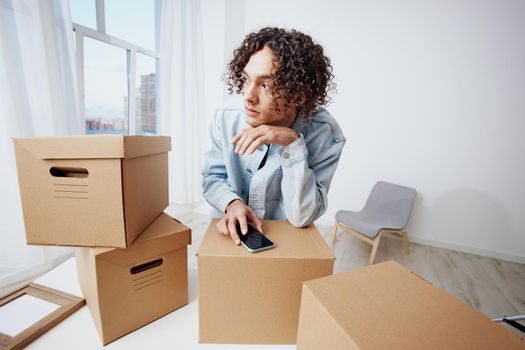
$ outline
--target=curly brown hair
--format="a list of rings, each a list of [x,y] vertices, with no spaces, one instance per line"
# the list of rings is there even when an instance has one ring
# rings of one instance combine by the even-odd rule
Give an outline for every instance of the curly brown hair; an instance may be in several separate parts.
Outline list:
[[[225,81],[228,86],[229,93],[241,93],[246,79],[243,73],[244,69],[252,55],[267,46],[271,49],[276,56],[277,60],[273,65],[277,68],[271,77],[270,91],[274,99],[275,110],[279,111],[277,105],[280,98],[284,98],[284,108],[286,110],[295,104],[296,115],[308,119],[317,107],[331,103],[331,98],[327,95],[331,90],[335,90],[336,85],[333,81],[333,68],[330,63],[330,59],[324,55],[322,46],[314,42],[310,36],[293,29],[288,31],[280,28],[267,27],[247,35],[239,48],[234,51],[234,56],[227,66],[228,70],[225,76]]]

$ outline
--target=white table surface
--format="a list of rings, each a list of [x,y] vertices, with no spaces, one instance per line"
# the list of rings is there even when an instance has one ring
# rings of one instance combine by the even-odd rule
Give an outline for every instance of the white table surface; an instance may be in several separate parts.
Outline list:
[[[194,262],[192,260],[189,265],[189,304],[103,347],[93,322],[87,306],[84,306],[76,312],[29,345],[27,349],[96,349],[100,348],[109,349],[211,349],[261,349],[286,350],[295,349],[295,345],[246,345],[224,344],[198,344],[198,312],[197,273]],[[71,258],[33,282],[79,296],[83,296],[77,278],[75,258]],[[194,255],[189,254],[191,260]]]

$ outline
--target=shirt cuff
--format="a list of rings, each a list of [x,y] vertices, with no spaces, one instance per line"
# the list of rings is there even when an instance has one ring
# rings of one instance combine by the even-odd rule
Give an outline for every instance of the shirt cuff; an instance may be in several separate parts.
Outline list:
[[[226,213],[227,206],[233,201],[237,199],[242,200],[237,194],[233,192],[230,192],[223,195],[221,195],[221,199],[219,201],[218,206],[220,207],[216,208],[222,212],[222,213]]]
[[[307,150],[303,135],[299,133],[300,137],[298,139],[283,148],[281,152],[282,166],[290,167],[299,162],[303,161],[307,158],[308,154],[308,150]]]

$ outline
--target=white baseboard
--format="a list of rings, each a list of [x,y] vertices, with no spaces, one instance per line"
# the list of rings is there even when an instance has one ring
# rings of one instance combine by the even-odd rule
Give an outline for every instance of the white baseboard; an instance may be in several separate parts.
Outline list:
[[[525,256],[518,255],[509,253],[473,247],[465,246],[460,244],[449,242],[437,240],[429,238],[420,237],[409,235],[410,242],[441,248],[463,252],[488,257],[509,261],[517,263],[525,264]],[[336,221],[324,220],[317,220],[316,224],[324,225],[333,227]]]
[[[455,243],[441,241],[428,238],[413,236],[409,236],[409,240],[412,242],[436,247],[459,251],[467,253],[509,261],[518,263],[525,264],[525,256],[518,255],[504,252],[497,251],[484,249],[482,248],[470,247]]]

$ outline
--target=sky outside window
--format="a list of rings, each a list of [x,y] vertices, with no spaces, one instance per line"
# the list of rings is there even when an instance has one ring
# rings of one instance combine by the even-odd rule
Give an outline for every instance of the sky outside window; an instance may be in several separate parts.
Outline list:
[[[96,9],[95,0],[70,0],[70,8],[72,21],[76,23],[94,30],[97,30]]]
[[[84,79],[85,101],[86,121],[92,120],[103,124],[102,126],[98,125],[96,129],[108,133],[112,130],[116,133],[127,133],[128,129],[127,103],[128,89],[127,66],[127,50],[90,38],[85,36],[84,41]],[[108,122],[114,123],[111,129],[105,126]],[[90,129],[88,124],[87,128],[88,134]]]
[[[105,0],[105,8],[106,30],[107,34],[151,50],[155,50],[155,0]]]

